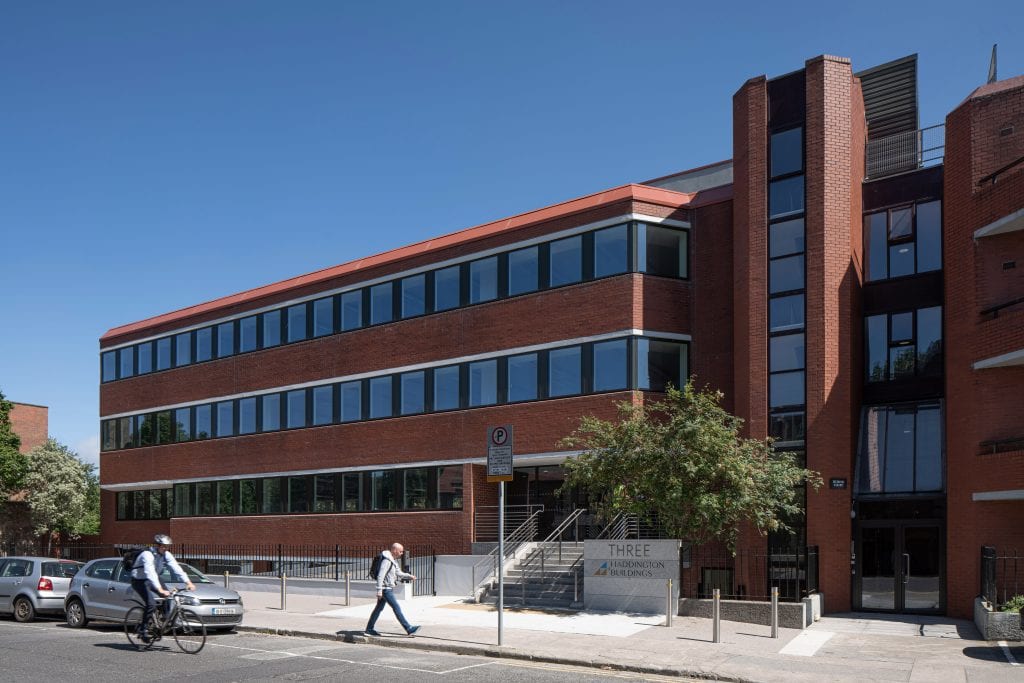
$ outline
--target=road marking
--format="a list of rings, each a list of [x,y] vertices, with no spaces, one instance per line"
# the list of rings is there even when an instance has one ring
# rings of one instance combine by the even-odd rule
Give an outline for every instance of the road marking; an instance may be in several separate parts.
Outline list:
[[[1006,658],[1011,665],[1012,666],[1018,666],[1020,665],[1016,660],[1011,651],[1006,641],[998,641],[999,645],[1003,651]]]
[[[788,644],[779,651],[780,654],[803,656],[814,656],[820,647],[826,642],[833,637],[834,633],[829,631],[815,630],[813,631],[804,631],[791,640]]]

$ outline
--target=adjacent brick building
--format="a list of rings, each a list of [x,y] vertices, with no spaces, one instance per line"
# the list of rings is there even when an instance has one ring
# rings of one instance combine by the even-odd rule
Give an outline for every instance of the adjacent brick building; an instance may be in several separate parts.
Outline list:
[[[509,504],[543,504],[548,526],[584,499],[557,491],[567,451],[559,443],[586,413],[612,418],[616,401],[641,399],[691,375],[725,393],[725,406],[743,418],[750,437],[775,437],[778,448],[795,452],[826,479],[825,488],[807,493],[807,511],[794,536],[744,540],[749,545],[815,546],[826,609],[968,614],[977,591],[979,546],[1019,547],[1024,538],[1024,317],[1024,97],[1024,78],[979,87],[954,111],[942,127],[919,127],[915,56],[855,73],[848,59],[821,55],[784,77],[750,79],[734,96],[732,160],[653,180],[619,187],[110,330],[100,339],[103,537],[108,542],[134,542],[167,530],[179,541],[251,543],[379,543],[379,529],[452,553],[468,553],[497,497],[483,470],[488,426],[514,425],[516,466]]]

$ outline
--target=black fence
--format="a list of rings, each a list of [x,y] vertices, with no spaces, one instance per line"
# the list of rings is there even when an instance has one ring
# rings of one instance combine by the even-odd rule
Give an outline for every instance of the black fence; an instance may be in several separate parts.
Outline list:
[[[175,558],[191,565],[203,573],[218,576],[228,571],[232,576],[279,577],[283,574],[290,578],[344,581],[347,575],[352,581],[369,580],[369,569],[374,556],[383,550],[380,546],[302,545],[267,544],[263,545],[184,544],[175,544],[172,550]],[[401,560],[404,570],[417,576],[414,586],[414,595],[432,595],[434,591],[434,553],[431,547],[408,546]],[[47,554],[45,544],[28,554],[51,555],[82,561],[120,555],[125,549],[139,546],[124,544],[111,545],[77,544],[72,543],[53,548]]]
[[[1014,597],[1020,595],[1024,595],[1024,556],[1016,550],[998,552],[994,546],[982,546],[980,571],[981,583],[980,595],[983,600],[990,602],[995,610],[999,610],[1002,605]]]
[[[764,601],[770,600],[772,588],[778,587],[780,601],[797,602],[818,590],[818,546],[791,548],[741,549],[734,554],[721,546],[689,546],[684,544],[681,551],[680,586],[681,598],[711,598],[715,588],[719,589],[721,599]]]

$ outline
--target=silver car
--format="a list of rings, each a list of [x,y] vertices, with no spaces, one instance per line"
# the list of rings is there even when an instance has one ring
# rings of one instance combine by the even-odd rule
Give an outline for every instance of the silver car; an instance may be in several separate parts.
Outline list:
[[[73,577],[83,565],[79,562],[45,557],[18,556],[0,558],[0,614],[12,613],[17,622],[31,622],[37,614],[61,614],[64,610],[64,599]]]
[[[72,581],[65,600],[65,616],[67,624],[75,629],[83,627],[91,620],[121,622],[127,612],[140,598],[131,585],[130,572],[124,570],[120,557],[91,560],[81,569]],[[230,630],[241,624],[244,609],[241,596],[235,591],[219,586],[193,567],[185,563],[179,563],[195,586],[195,590],[187,592],[182,603],[200,616],[209,631]],[[160,578],[168,588],[184,588],[184,584],[172,579],[169,570],[165,567]]]

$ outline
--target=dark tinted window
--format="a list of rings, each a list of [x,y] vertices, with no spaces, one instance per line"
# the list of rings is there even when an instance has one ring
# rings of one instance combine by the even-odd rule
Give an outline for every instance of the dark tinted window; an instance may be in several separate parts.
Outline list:
[[[117,364],[116,351],[110,351],[102,354],[101,358],[102,374],[102,382],[112,381],[117,379]]]
[[[345,383],[340,386],[340,396],[341,406],[340,415],[343,422],[362,420],[362,397],[361,382],[355,381]]]
[[[443,410],[456,409],[460,407],[460,370],[458,366],[449,366],[451,367],[438,368],[434,370],[434,410]]]
[[[576,236],[551,242],[549,248],[550,257],[549,282],[552,287],[579,282],[582,278],[582,236]]]
[[[888,243],[887,238],[887,212],[872,213],[864,217],[864,233],[867,244],[866,248],[867,264],[867,281],[880,280],[888,277],[887,258]]]
[[[536,291],[539,285],[539,250],[537,246],[533,246],[508,253],[508,288],[510,296]]]
[[[595,231],[594,236],[594,277],[602,277],[626,272],[628,268],[628,232],[626,224]]]
[[[239,351],[244,353],[257,349],[257,316],[250,316],[239,321]]]
[[[175,335],[175,366],[179,367],[191,364],[192,360],[191,344],[193,336],[191,332],[188,332]]]
[[[663,391],[669,383],[678,388],[682,386],[688,378],[686,345],[681,343],[640,338],[636,340],[637,348],[637,385],[639,389]]]
[[[120,349],[118,352],[119,362],[119,377],[123,378],[132,377],[134,374],[134,370],[135,348],[131,346]]]
[[[580,393],[582,388],[581,348],[577,346],[567,348],[550,350],[548,358],[549,372],[549,388],[548,395],[554,397],[572,395]]]
[[[534,400],[538,398],[538,357],[536,353],[532,353],[508,357],[508,401],[513,402],[517,401]]]
[[[774,372],[786,370],[803,369],[804,365],[804,335],[802,333],[778,336],[770,338],[770,369]]]
[[[486,360],[469,363],[469,407],[491,405],[497,403],[497,360]]]
[[[442,311],[458,307],[460,303],[460,266],[456,265],[435,271],[434,286],[434,311]]]
[[[275,431],[281,429],[281,407],[280,394],[269,394],[261,397],[262,405],[262,420],[261,431]]]
[[[212,407],[209,403],[195,407],[195,423],[194,438],[199,439],[207,439],[211,437],[213,432],[212,427]]]
[[[769,225],[770,239],[769,257],[777,257],[804,252],[804,218],[795,219]]]
[[[918,204],[916,208],[916,216],[917,268],[918,272],[942,269],[941,218],[941,201],[935,201],[927,203]]]
[[[138,345],[138,374],[146,374],[152,372],[153,366],[153,342],[146,342]]]
[[[400,410],[402,415],[407,415],[421,413],[425,410],[425,373],[421,371],[400,374]]]
[[[276,310],[267,312],[263,314],[263,348],[268,348],[276,346],[281,343],[281,332],[282,316],[280,310]]]
[[[333,403],[334,394],[333,386],[319,386],[312,389],[313,407],[313,425],[324,425],[333,423],[333,414],[334,410]]]
[[[804,294],[789,295],[770,299],[770,329],[774,332],[802,328],[804,324]]]
[[[303,303],[288,307],[287,312],[287,342],[295,342],[307,339],[307,304]]]
[[[238,433],[242,435],[255,433],[256,429],[256,403],[257,399],[254,397],[239,399],[238,405],[239,421]]]
[[[310,487],[311,481],[309,477],[288,477],[288,512],[307,512],[309,505],[309,498],[311,491]]]
[[[770,172],[772,177],[800,171],[803,167],[802,128],[796,128],[773,134],[770,140]]]
[[[389,322],[393,319],[392,283],[388,282],[370,287],[370,305],[371,313],[370,320],[371,324],[379,324]]]
[[[784,406],[805,404],[804,379],[804,371],[799,371],[774,374],[770,375],[770,407],[774,408]]]
[[[213,332],[212,328],[204,328],[196,331],[196,362],[202,362],[212,359],[213,355]]]
[[[363,324],[362,307],[362,290],[357,290],[343,293],[341,296],[342,320],[342,330],[345,331],[361,328]]]
[[[234,417],[234,406],[233,401],[225,401],[217,403],[217,420],[216,435],[219,437],[232,436],[234,433],[234,427],[233,423]]]
[[[401,280],[401,317],[406,318],[422,315],[426,312],[426,279],[424,274],[414,275]]]
[[[618,390],[627,388],[627,340],[615,340],[613,341],[594,343],[593,348],[593,391],[599,391]]]
[[[640,223],[638,226],[637,245],[639,260],[639,271],[648,274],[669,277],[687,277],[687,247],[688,235],[687,231]]]
[[[769,261],[770,294],[804,288],[804,255],[798,255]]]
[[[769,204],[770,210],[769,217],[773,218],[804,211],[804,177],[803,175],[770,182],[769,187]]]
[[[234,322],[228,322],[217,325],[217,358],[234,355]]]
[[[170,337],[157,340],[156,345],[156,370],[165,370],[171,368],[171,357],[172,341]]]
[[[334,297],[327,297],[329,298],[320,299],[313,302],[313,333],[314,337],[329,335],[334,333]]]
[[[286,397],[286,428],[290,428],[306,427],[306,395],[307,393],[305,389],[300,389],[287,392]]]
[[[383,377],[373,378],[369,380],[370,397],[370,418],[390,417],[393,413],[392,392],[392,377]]]
[[[470,262],[469,267],[469,303],[478,303],[496,299],[498,294],[498,260],[496,256]]]

